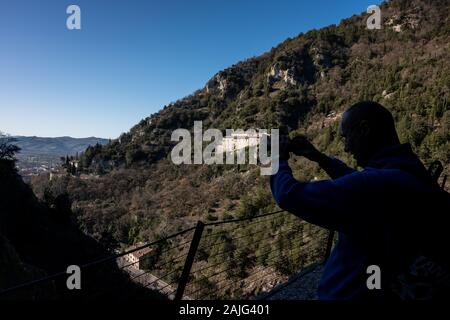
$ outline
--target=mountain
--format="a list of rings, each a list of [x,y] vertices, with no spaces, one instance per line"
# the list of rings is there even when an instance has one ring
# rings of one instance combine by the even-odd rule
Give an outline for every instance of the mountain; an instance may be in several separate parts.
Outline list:
[[[251,215],[276,208],[268,188],[267,178],[259,176],[259,168],[249,165],[174,165],[170,159],[170,151],[174,144],[170,141],[171,133],[178,128],[185,128],[192,131],[194,121],[203,120],[203,129],[212,128],[224,129],[277,128],[288,134],[305,133],[320,150],[344,160],[354,166],[354,161],[345,154],[338,130],[340,115],[349,105],[362,100],[374,100],[386,106],[394,116],[400,137],[403,142],[410,142],[426,165],[438,159],[449,169],[450,159],[450,65],[450,3],[445,0],[393,0],[380,5],[383,21],[381,30],[368,30],[366,24],[368,14],[364,13],[342,20],[340,24],[299,34],[296,38],[288,39],[263,55],[245,60],[217,73],[201,88],[191,95],[164,107],[158,112],[144,119],[120,137],[102,146],[91,146],[81,155],[80,166],[87,173],[101,170],[104,174],[99,179],[82,180],[71,177],[33,183],[33,189],[41,197],[46,189],[56,194],[63,191],[69,193],[81,228],[100,242],[109,242],[111,237],[118,243],[131,244],[138,241],[148,241],[192,225],[199,219],[206,221]],[[296,177],[304,180],[327,178],[326,174],[315,165],[303,159],[296,159],[291,162]]]
[[[173,130],[179,128],[191,129],[195,120],[203,120],[204,128],[280,128],[286,131],[306,130],[313,138],[324,133],[324,128],[351,103],[365,99],[376,100],[387,106],[393,113],[403,140],[410,140],[426,160],[437,158],[449,162],[444,152],[436,147],[445,145],[438,133],[442,131],[443,124],[446,120],[449,100],[448,83],[449,78],[448,61],[449,49],[448,32],[449,28],[448,1],[395,0],[382,5],[383,26],[382,30],[370,30],[366,28],[367,13],[344,20],[337,26],[333,25],[319,30],[314,30],[285,41],[265,54],[236,64],[219,72],[200,89],[191,95],[164,107],[161,111],[143,120],[127,133],[96,151],[90,150],[86,158],[87,168],[93,159],[113,168],[155,163],[166,156],[171,148],[170,135]]]

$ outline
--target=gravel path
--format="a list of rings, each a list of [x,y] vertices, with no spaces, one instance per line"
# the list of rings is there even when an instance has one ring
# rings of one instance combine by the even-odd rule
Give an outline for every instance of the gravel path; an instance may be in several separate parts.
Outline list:
[[[259,300],[317,300],[317,289],[321,274],[322,274],[323,266],[322,264],[318,264],[298,274],[286,283],[280,285],[276,287],[270,292],[260,296],[256,298]]]

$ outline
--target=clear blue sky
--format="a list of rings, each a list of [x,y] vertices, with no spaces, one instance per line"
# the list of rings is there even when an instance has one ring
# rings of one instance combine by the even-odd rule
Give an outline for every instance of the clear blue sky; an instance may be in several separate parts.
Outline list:
[[[341,19],[365,11],[368,6],[381,1],[351,0],[339,1],[313,0],[309,1],[293,0],[129,0],[125,1],[113,0],[28,0],[0,0],[0,130],[15,135],[60,136],[67,135],[77,137],[95,136],[113,138],[126,131],[142,119],[174,101],[200,88],[217,72],[241,60],[264,53],[287,38],[312,29],[338,23]],[[75,3],[81,7],[82,29],[69,31],[66,27],[66,7]]]

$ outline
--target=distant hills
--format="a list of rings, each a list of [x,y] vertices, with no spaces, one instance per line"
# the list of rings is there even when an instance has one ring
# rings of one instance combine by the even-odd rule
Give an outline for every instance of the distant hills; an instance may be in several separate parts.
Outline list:
[[[13,143],[21,148],[20,152],[17,155],[18,163],[18,167],[22,176],[38,174],[40,172],[50,170],[58,166],[61,162],[60,158],[67,156],[75,156],[80,154],[90,146],[103,145],[107,144],[109,140],[95,137],[79,138],[75,138],[67,136],[61,137],[48,137],[26,136],[14,136],[12,137],[17,140]]]
[[[20,159],[35,156],[53,156],[57,157],[69,155],[74,155],[83,151],[90,145],[96,145],[97,143],[102,145],[106,144],[110,140],[96,137],[80,138],[75,138],[66,136],[62,137],[53,137],[21,136],[15,136],[16,142],[14,143],[22,149],[18,156]]]

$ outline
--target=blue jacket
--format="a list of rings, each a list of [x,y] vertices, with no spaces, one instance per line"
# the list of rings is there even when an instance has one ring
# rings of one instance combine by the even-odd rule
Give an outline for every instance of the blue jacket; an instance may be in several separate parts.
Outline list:
[[[318,291],[319,299],[333,299],[384,298],[387,280],[398,270],[405,267],[416,253],[419,237],[420,223],[419,214],[426,202],[428,174],[422,163],[412,151],[409,143],[386,149],[373,157],[363,171],[357,171],[348,167],[341,161],[331,158],[328,165],[325,169],[332,179],[312,182],[300,182],[294,179],[287,161],[280,161],[279,171],[271,177],[271,187],[274,198],[280,207],[313,224],[329,229],[338,231],[338,240],[324,268]],[[368,276],[367,267],[374,264],[381,268],[382,290],[368,290],[366,283]]]

